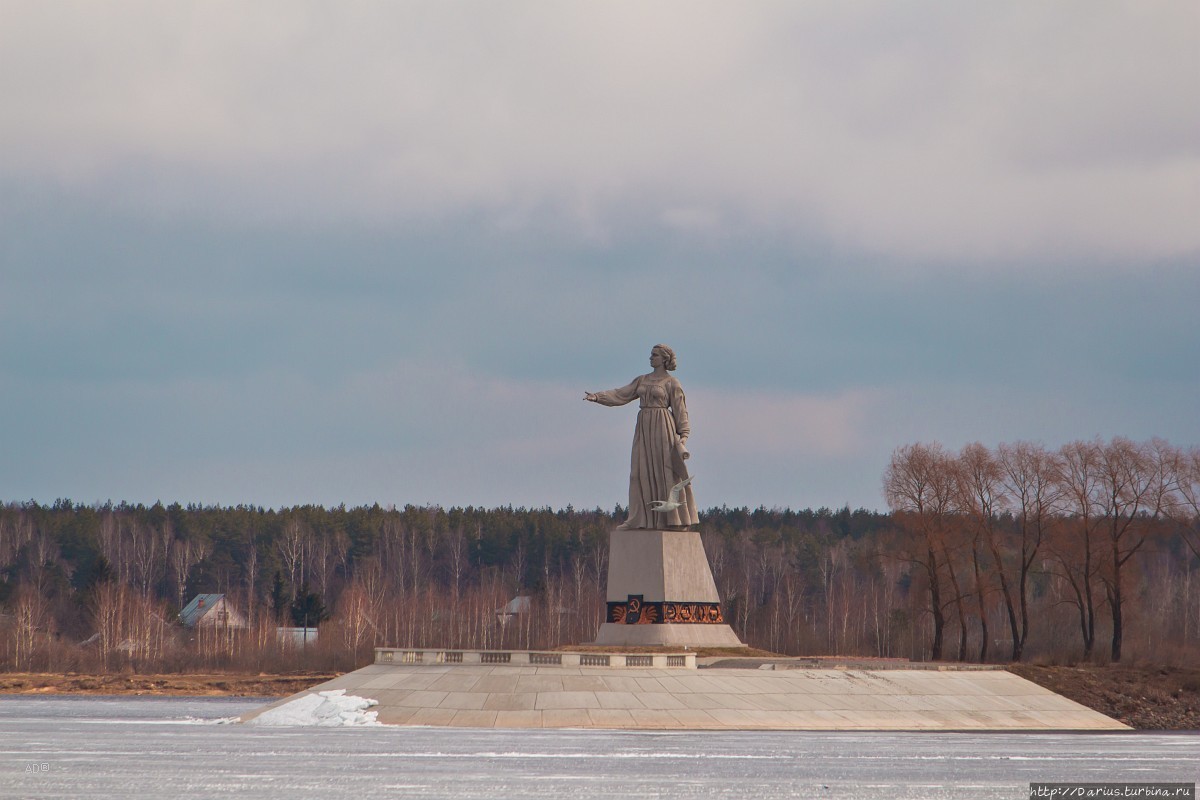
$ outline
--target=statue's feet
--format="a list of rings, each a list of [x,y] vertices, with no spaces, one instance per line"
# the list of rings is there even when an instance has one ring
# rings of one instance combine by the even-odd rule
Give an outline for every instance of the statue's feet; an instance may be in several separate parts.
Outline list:
[[[616,528],[618,530],[630,530],[634,529],[630,524],[629,520],[627,520]]]

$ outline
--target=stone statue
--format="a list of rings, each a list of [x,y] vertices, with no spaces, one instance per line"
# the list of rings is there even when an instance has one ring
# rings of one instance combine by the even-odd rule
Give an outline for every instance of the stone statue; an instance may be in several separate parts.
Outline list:
[[[676,358],[672,349],[660,343],[652,349],[650,356],[651,373],[637,377],[623,388],[585,394],[584,399],[608,406],[619,406],[638,399],[640,404],[632,448],[629,488],[629,518],[619,528],[625,529],[685,530],[699,521],[689,476],[684,462],[689,456],[686,445],[690,430],[684,393],[679,381],[667,373],[676,369]]]

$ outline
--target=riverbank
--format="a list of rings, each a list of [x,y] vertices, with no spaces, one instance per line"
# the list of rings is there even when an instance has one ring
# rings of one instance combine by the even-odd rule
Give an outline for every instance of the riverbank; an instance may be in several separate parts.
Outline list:
[[[1176,667],[1011,665],[1009,671],[1139,730],[1200,730],[1200,669]],[[282,674],[219,674],[96,675],[69,673],[0,673],[0,694],[50,694],[283,697],[337,676],[333,673],[302,672]]]
[[[286,696],[337,676],[337,673],[300,672],[284,674],[244,674],[224,673],[202,674],[179,673],[165,674],[109,674],[105,675],[70,673],[0,673],[0,693],[29,695],[36,694],[203,696],[256,697],[277,697]]]

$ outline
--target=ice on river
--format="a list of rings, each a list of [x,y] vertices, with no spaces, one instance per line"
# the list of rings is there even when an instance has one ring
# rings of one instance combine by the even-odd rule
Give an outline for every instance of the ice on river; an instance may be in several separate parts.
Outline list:
[[[210,724],[260,707],[270,699],[40,696],[0,695],[0,798],[120,798],[126,800],[189,798],[368,800],[375,798],[494,800],[501,798],[650,800],[668,798],[911,800],[1028,798],[1029,782],[1058,781],[1195,782],[1200,772],[1200,734],[1094,733],[902,733],[896,732],[517,730],[391,726],[264,726]]]
[[[250,720],[245,724],[272,727],[302,726],[335,727],[373,726],[380,725],[376,718],[378,712],[366,710],[379,704],[376,700],[345,694],[345,689],[335,689],[301,696],[285,704],[269,710]]]

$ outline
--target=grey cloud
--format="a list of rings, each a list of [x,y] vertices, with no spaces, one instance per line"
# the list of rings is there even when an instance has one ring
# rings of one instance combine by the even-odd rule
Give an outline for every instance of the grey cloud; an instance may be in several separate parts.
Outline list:
[[[195,213],[236,220],[339,219],[410,226],[478,215],[497,225],[544,224],[548,215],[585,237],[623,236],[623,215],[678,222],[681,207],[694,227],[812,234],[843,246],[937,261],[973,257],[977,264],[1017,257],[1128,260],[1195,255],[1200,243],[1194,220],[1200,114],[1187,100],[1200,92],[1195,52],[1186,33],[1196,21],[1190,4],[964,8],[808,3],[799,6],[678,4],[581,6],[372,4],[341,8],[294,3],[189,7],[127,2],[58,13],[45,4],[28,4],[6,19],[0,83],[9,102],[0,119],[8,146],[2,169],[159,213]]]
[[[878,505],[878,476],[897,443],[1127,435],[1195,442],[1197,249],[1197,110],[1193,9],[1182,4],[1010,6],[803,4],[414,5],[294,3],[117,3],[9,4],[0,36],[0,320],[0,480],[10,497],[279,503],[363,501],[604,505],[622,501],[630,415],[589,413],[579,394],[629,381],[655,341],[675,345],[696,409],[701,504]],[[790,428],[773,450],[762,426]]]

